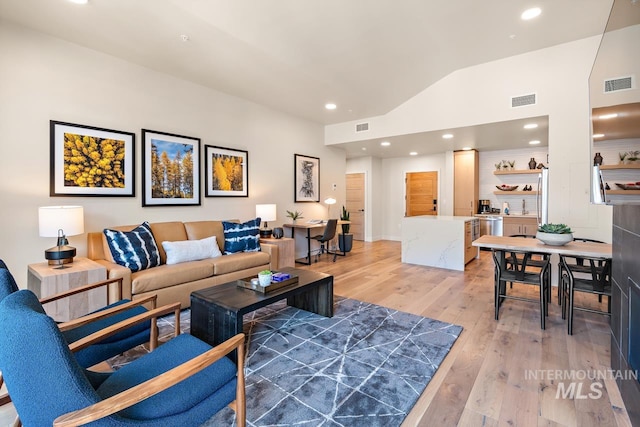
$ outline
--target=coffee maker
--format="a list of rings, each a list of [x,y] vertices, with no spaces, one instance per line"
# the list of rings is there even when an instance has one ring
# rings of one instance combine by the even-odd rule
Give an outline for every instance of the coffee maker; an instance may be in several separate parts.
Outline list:
[[[486,214],[491,213],[491,205],[490,200],[484,200],[480,199],[479,202],[478,213],[481,214]]]

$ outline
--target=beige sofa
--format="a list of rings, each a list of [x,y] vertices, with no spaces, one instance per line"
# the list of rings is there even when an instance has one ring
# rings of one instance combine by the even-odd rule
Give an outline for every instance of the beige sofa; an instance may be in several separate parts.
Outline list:
[[[180,302],[183,308],[190,307],[190,294],[194,291],[254,275],[265,269],[274,269],[278,264],[278,249],[275,245],[261,244],[261,252],[242,252],[213,258],[170,265],[166,265],[166,254],[162,245],[162,241],[200,240],[214,235],[220,249],[224,254],[224,235],[222,221],[197,221],[193,222],[173,222],[149,223],[160,253],[161,265],[144,270],[134,272],[123,266],[114,263],[104,232],[88,232],[87,252],[89,258],[107,267],[107,278],[123,278],[123,298],[135,299],[156,293],[158,306],[174,302]],[[130,231],[138,225],[109,227],[109,228],[122,231]],[[113,302],[116,298],[115,289],[110,290],[109,301]]]

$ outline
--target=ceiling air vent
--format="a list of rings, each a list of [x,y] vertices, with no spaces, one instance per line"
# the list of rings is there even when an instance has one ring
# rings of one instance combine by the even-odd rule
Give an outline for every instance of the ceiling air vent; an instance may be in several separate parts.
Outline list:
[[[511,106],[512,108],[525,106],[530,105],[535,105],[537,101],[536,100],[536,95],[535,93],[533,94],[529,94],[520,96],[512,97],[511,100]]]
[[[368,131],[369,129],[369,123],[358,123],[360,124],[356,124],[356,132],[361,132]]]
[[[608,93],[617,91],[633,89],[635,85],[634,84],[634,80],[633,76],[627,76],[623,77],[608,79],[604,81],[604,93]]]

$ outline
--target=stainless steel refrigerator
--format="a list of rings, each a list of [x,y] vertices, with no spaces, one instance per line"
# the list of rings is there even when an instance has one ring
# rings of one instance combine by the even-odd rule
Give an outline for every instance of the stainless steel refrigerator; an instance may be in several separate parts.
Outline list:
[[[549,187],[549,172],[548,168],[544,167],[540,170],[540,174],[538,176],[537,192],[536,201],[536,206],[537,220],[539,225],[548,224],[548,209]]]

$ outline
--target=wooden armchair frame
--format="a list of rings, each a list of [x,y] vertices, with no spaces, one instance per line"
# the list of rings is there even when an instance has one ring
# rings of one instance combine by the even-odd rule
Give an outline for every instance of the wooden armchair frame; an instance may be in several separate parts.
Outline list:
[[[246,423],[246,405],[244,371],[244,346],[245,338],[244,334],[240,333],[208,351],[154,378],[88,407],[58,417],[54,422],[54,427],[69,427],[82,425],[106,417],[129,407],[165,390],[211,365],[234,350],[238,350],[236,400],[229,405],[236,411],[237,423],[238,427],[244,427]],[[179,335],[179,328],[175,332]]]

